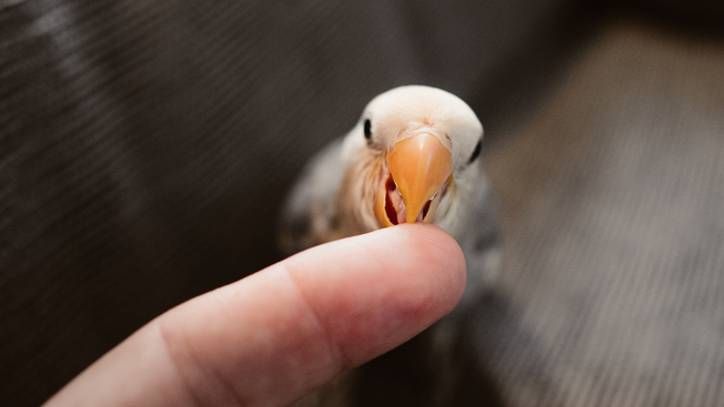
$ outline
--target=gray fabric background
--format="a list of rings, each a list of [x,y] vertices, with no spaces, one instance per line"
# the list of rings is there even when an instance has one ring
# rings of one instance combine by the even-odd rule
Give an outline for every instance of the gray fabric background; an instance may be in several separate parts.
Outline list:
[[[654,28],[620,22],[606,25],[595,43],[586,48],[542,110],[488,156],[490,172],[503,197],[507,263],[499,298],[505,309],[504,316],[493,314],[477,322],[475,330],[484,360],[490,364],[512,404],[646,406],[715,406],[724,403],[724,132],[724,48],[721,43],[688,40]]]
[[[187,298],[245,275],[275,260],[274,229],[281,200],[305,160],[323,144],[348,129],[369,97],[398,84],[422,83],[443,87],[465,98],[482,118],[488,136],[485,157],[493,183],[501,195],[506,255],[502,284],[482,301],[470,318],[458,404],[555,405],[720,405],[723,373],[722,267],[724,171],[724,43],[721,31],[722,6],[715,2],[637,2],[636,8],[596,3],[595,7],[559,1],[344,2],[269,2],[0,0],[0,399],[15,405],[35,405],[150,318]],[[405,394],[377,393],[374,376],[356,399],[405,403]],[[424,399],[424,388],[414,389]]]

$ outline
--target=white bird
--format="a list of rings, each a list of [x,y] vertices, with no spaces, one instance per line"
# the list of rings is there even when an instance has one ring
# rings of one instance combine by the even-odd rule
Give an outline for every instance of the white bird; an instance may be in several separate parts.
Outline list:
[[[439,89],[425,86],[402,86],[380,94],[367,105],[355,126],[343,137],[334,141],[310,161],[291,193],[282,218],[281,244],[288,254],[328,241],[402,223],[422,222],[435,224],[446,230],[460,243],[466,258],[468,274],[465,295],[454,312],[425,333],[422,349],[411,343],[394,352],[412,352],[412,359],[421,361],[415,366],[403,366],[396,378],[419,376],[421,370],[428,371],[434,384],[424,390],[411,383],[411,393],[428,392],[429,405],[449,405],[460,377],[460,343],[465,341],[463,329],[472,312],[468,312],[497,273],[500,256],[498,233],[489,187],[480,158],[483,127],[471,108],[457,96]],[[319,405],[319,400],[333,399],[355,383],[354,374],[332,387],[309,399],[306,404]],[[387,366],[387,372],[400,370],[398,366]],[[393,386],[398,390],[402,383],[400,378]],[[408,369],[415,369],[418,373],[410,375]],[[382,394],[390,389],[376,389]]]
[[[480,158],[483,127],[471,108],[457,96],[437,88],[416,85],[398,87],[378,95],[367,105],[355,126],[343,137],[334,141],[311,160],[293,189],[282,218],[281,244],[286,253],[292,253],[325,242],[401,223],[423,222],[439,225],[457,239],[464,251],[468,265],[468,285],[463,303],[496,275],[499,256],[497,232],[488,184]]]

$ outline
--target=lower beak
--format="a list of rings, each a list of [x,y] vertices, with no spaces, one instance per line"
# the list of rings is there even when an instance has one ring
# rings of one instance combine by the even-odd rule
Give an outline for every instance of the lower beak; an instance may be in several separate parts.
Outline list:
[[[453,167],[451,151],[438,138],[428,133],[421,133],[403,139],[395,143],[388,152],[386,158],[391,177],[402,198],[404,205],[404,223],[415,223],[423,210],[427,212],[430,208],[431,201],[443,187],[451,176]],[[389,188],[383,188],[382,197],[378,197],[375,212],[378,219],[382,225],[387,226],[397,222],[391,222],[388,215],[388,209],[383,206],[390,203],[387,196]],[[426,219],[430,216],[422,216]]]

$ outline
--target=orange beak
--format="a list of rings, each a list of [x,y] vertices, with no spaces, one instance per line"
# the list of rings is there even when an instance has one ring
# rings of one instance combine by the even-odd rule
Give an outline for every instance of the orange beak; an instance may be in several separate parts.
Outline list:
[[[442,188],[451,176],[453,168],[451,151],[438,138],[428,133],[421,133],[403,139],[395,143],[387,154],[387,165],[393,180],[400,193],[404,207],[404,222],[401,218],[399,222],[413,223],[417,221],[422,211]],[[386,209],[379,204],[385,205],[387,197],[383,195],[377,199],[376,215],[381,224],[387,226],[392,224],[388,218]],[[385,189],[384,194],[389,193]]]

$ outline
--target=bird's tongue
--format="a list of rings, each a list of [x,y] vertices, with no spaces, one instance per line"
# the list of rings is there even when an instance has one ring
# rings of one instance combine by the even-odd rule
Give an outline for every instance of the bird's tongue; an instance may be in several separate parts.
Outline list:
[[[386,183],[386,196],[385,209],[387,217],[392,224],[395,225],[399,224],[400,218],[404,223],[405,215],[405,208],[404,203],[394,182],[390,176]]]

